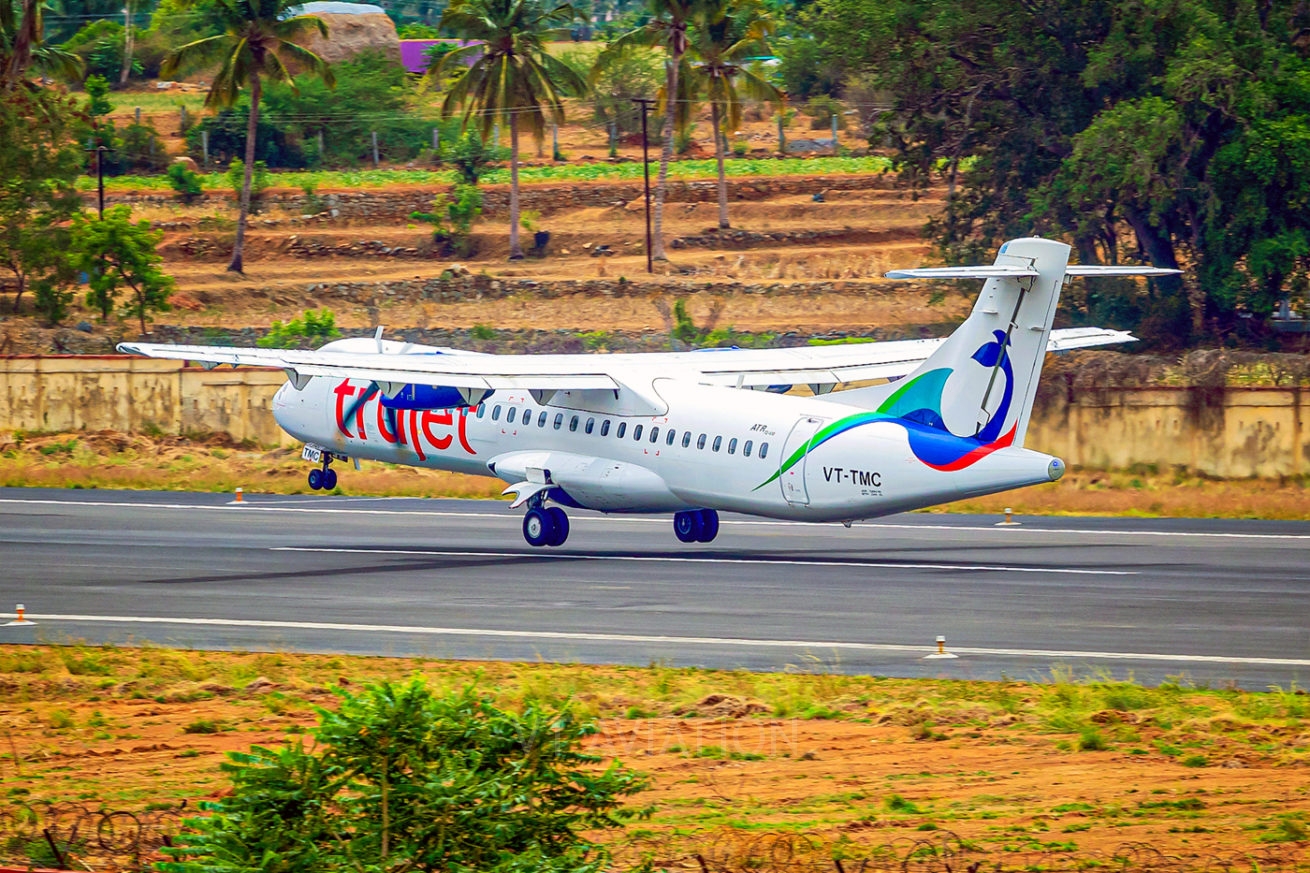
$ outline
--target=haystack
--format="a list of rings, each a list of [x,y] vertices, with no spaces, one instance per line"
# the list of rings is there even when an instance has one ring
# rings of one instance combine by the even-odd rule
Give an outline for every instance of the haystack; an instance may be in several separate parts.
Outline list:
[[[326,40],[314,33],[306,39],[305,46],[330,63],[348,60],[365,51],[378,50],[400,62],[400,43],[395,25],[381,7],[375,5],[343,2],[309,2],[297,8],[295,14],[312,15],[324,20],[330,33]]]

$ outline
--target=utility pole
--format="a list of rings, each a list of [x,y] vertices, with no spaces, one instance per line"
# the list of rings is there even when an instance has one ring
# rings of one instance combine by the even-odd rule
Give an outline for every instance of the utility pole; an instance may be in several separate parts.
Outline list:
[[[651,107],[656,101],[652,98],[633,98],[632,101],[640,106],[642,115],[642,137],[646,235],[646,248],[647,272],[653,274],[651,212],[651,199],[649,169],[648,142],[648,113]]]
[[[105,201],[105,196],[103,166],[103,154],[107,151],[113,151],[102,144],[93,147],[89,147],[83,151],[95,153],[96,157],[96,169],[98,193],[98,210],[99,220],[103,221]]]
[[[126,0],[126,6],[121,10],[125,16],[125,34],[124,61],[120,77],[120,85],[126,85],[131,71],[134,46],[134,39],[132,25],[132,0]]]

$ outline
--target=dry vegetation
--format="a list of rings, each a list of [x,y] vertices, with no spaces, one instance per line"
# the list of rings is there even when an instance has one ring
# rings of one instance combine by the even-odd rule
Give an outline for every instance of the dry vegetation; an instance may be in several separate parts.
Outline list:
[[[654,816],[614,844],[627,861],[654,845],[665,858],[737,849],[765,834],[805,834],[805,845],[823,857],[865,858],[876,847],[948,831],[961,837],[974,855],[1021,867],[1039,853],[1051,867],[1110,855],[1125,843],[1144,842],[1200,868],[1210,856],[1277,849],[1298,858],[1310,822],[1310,698],[1295,688],[1258,693],[1192,688],[1182,678],[1154,690],[1102,676],[1080,680],[1058,674],[1041,683],[898,680],[837,675],[814,659],[788,673],[764,674],[663,667],[635,668],[232,653],[39,645],[0,649],[0,723],[6,735],[0,763],[9,805],[75,801],[127,811],[220,795],[225,785],[217,767],[226,752],[293,739],[315,723],[315,707],[334,705],[330,688],[421,675],[438,690],[476,686],[511,709],[528,700],[573,707],[602,725],[590,748],[652,774],[653,786],[638,802],[654,804]]]
[[[279,448],[240,444],[223,435],[196,435],[189,437],[130,435],[110,431],[62,434],[0,433],[0,487],[106,488],[230,492],[241,486],[247,495],[309,493],[298,448]],[[1134,471],[1072,471],[1058,483],[944,505],[931,511],[1002,513],[1007,506],[1022,515],[1107,515],[1149,517],[1238,518],[1310,520],[1310,496],[1305,479],[1267,480],[1212,480],[1184,473],[1161,473],[1145,468]],[[495,479],[366,461],[361,471],[343,470],[337,494],[378,496],[499,498],[504,485]]]

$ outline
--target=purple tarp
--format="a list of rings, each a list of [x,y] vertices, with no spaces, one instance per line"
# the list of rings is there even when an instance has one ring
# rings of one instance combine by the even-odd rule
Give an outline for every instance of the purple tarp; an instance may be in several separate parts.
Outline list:
[[[472,41],[464,41],[456,39],[410,39],[400,41],[401,60],[408,72],[419,74],[427,72],[429,59],[426,54],[431,47],[440,44],[446,44],[461,47],[472,44]]]

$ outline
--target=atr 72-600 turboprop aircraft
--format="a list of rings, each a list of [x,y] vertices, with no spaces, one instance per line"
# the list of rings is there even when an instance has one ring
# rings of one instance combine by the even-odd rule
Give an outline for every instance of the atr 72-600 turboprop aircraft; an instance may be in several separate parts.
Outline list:
[[[1177,271],[1154,268],[1069,266],[1067,244],[1029,237],[1005,243],[992,266],[914,269],[888,273],[891,278],[975,278],[987,280],[969,318],[946,339],[767,350],[717,349],[683,353],[591,355],[490,355],[386,341],[380,337],[338,340],[312,351],[122,343],[120,351],[158,358],[283,368],[290,380],[274,396],[274,414],[280,426],[305,444],[304,457],[320,465],[308,475],[311,488],[332,490],[337,480],[332,461],[367,459],[501,477],[516,496],[511,507],[527,506],[523,534],[532,546],[561,546],[569,532],[564,506],[625,513],[673,513],[674,533],[683,542],[710,542],[719,530],[718,512],[726,510],[780,519],[846,523],[1061,478],[1062,461],[1022,447],[1045,352],[1132,341],[1128,333],[1092,328],[1051,331],[1059,291],[1068,277],[1165,275]],[[896,381],[835,392],[836,385],[879,379]],[[792,385],[809,385],[815,397],[783,394]]]

